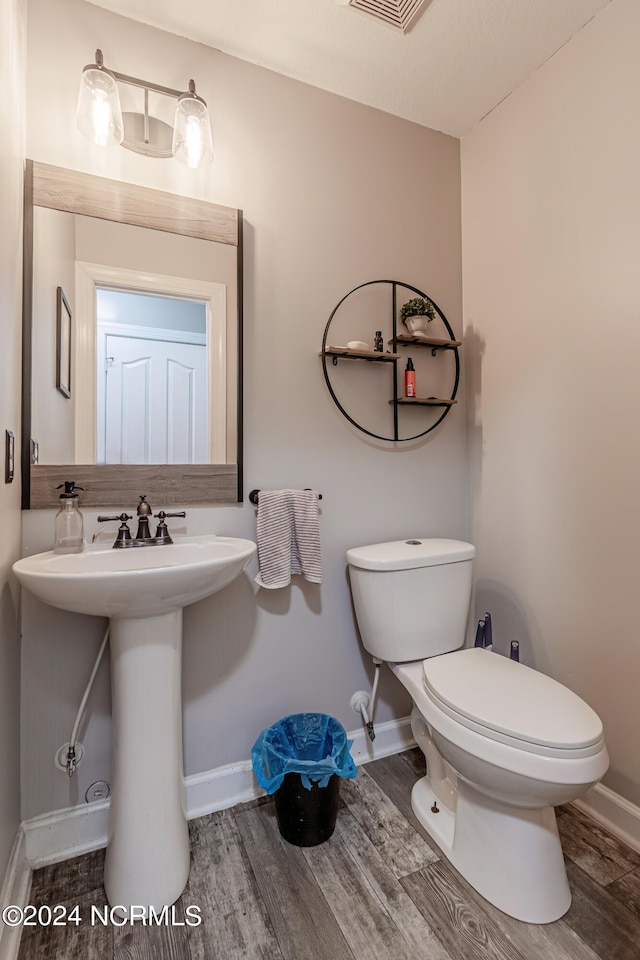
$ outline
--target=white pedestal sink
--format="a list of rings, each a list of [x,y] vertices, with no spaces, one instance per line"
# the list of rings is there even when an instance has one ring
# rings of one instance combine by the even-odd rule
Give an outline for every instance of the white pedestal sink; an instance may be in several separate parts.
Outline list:
[[[12,567],[19,581],[42,601],[62,609],[110,618],[112,678],[113,764],[109,835],[105,868],[105,889],[110,906],[141,906],[158,910],[177,901],[188,879],[190,854],[183,781],[181,675],[182,607],[213,594],[236,579],[256,553],[255,543],[242,539],[206,536],[177,539],[173,544],[122,549],[88,546],[82,554],[58,555],[50,551],[20,560]]]

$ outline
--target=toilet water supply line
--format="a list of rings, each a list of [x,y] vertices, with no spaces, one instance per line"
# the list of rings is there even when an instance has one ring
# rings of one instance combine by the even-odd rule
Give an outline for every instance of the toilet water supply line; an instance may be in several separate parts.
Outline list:
[[[373,719],[376,695],[382,661],[374,657],[373,661],[375,669],[371,696],[368,701],[369,711],[367,711],[367,704],[364,700],[360,702],[359,707],[366,730],[369,737],[372,742],[375,738],[375,732],[373,724]]]
[[[90,693],[109,638],[110,630],[109,625],[105,632],[103,640],[79,708],[76,717],[73,727],[70,739],[67,753],[66,768],[69,777],[72,777],[76,771],[77,765],[75,748],[77,740],[79,728]]]

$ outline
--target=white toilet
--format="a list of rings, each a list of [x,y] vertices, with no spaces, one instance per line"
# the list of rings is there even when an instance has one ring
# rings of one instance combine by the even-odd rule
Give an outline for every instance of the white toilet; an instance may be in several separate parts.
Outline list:
[[[548,923],[561,917],[572,902],[553,807],[577,798],[602,778],[609,764],[600,718],[584,701],[559,683],[533,669],[482,648],[460,649],[464,643],[471,592],[473,545],[456,540],[418,539],[365,546],[347,551],[353,600],[363,645],[375,659],[386,661],[413,698],[412,731],[427,760],[427,776],[415,784],[410,802],[417,817],[453,865],[482,896],[510,916],[531,923]]]

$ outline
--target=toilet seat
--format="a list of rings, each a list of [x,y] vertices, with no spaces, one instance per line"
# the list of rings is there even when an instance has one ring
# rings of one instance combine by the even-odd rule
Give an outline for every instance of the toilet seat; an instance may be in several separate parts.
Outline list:
[[[595,756],[603,747],[603,726],[597,714],[575,694],[561,684],[545,675],[507,658],[480,648],[469,648],[424,660],[422,666],[424,692],[441,711],[462,725],[492,740],[502,742],[527,752],[549,757],[574,758]]]

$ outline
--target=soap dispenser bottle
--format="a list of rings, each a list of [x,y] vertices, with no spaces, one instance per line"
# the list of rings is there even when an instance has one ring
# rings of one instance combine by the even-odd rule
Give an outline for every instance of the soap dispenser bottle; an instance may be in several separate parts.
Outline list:
[[[78,507],[78,496],[76,491],[85,489],[71,481],[67,481],[55,489],[64,488],[64,492],[60,495],[61,507],[55,519],[55,529],[54,552],[60,554],[80,553],[84,550],[83,527],[83,517]]]

